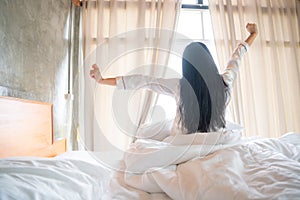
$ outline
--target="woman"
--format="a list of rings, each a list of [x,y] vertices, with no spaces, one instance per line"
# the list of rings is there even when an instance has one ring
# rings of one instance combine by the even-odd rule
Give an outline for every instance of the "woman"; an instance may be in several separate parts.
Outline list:
[[[230,93],[238,73],[240,62],[242,57],[247,51],[255,39],[258,33],[256,24],[249,23],[245,26],[250,35],[241,43],[240,43],[234,51],[224,73],[220,74],[207,47],[203,44],[198,42],[193,42],[186,47],[183,54],[182,65],[182,79],[163,79],[140,75],[134,75],[103,79],[99,70],[95,63],[90,72],[90,76],[96,80],[100,84],[115,86],[120,89],[135,89],[144,88],[149,89],[161,94],[171,95],[176,99],[177,105],[177,111],[172,130],[173,134],[179,133],[184,134],[188,134],[198,132],[207,132],[218,131],[224,128],[226,124],[225,119],[225,109],[230,98]]]

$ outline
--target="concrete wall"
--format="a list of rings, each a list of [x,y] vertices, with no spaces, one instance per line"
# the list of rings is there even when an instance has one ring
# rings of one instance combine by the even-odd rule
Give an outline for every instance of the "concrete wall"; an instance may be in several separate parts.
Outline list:
[[[70,123],[69,119],[71,109],[70,100],[66,100],[64,97],[68,90],[68,23],[69,9],[71,0],[0,0],[0,95],[9,96],[54,103],[54,129],[56,138],[62,137],[66,137],[70,129]]]

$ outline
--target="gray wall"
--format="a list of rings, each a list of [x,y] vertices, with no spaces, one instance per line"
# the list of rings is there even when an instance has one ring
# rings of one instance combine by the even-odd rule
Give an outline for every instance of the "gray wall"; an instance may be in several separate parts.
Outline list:
[[[72,106],[69,100],[64,98],[64,94],[68,91],[67,83],[68,75],[68,21],[69,9],[71,0],[0,0],[0,95],[6,96],[10,96],[53,103],[54,105],[54,129],[56,138],[62,137],[66,137],[70,129],[70,114]]]

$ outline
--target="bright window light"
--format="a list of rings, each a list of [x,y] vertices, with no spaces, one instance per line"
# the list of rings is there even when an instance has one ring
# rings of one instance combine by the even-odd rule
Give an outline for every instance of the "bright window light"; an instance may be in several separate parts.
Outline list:
[[[197,4],[198,1],[196,0],[182,0],[182,4]]]
[[[182,0],[182,4],[198,4],[199,1],[197,0]],[[201,1],[203,5],[208,5],[208,0],[201,0],[200,3]]]
[[[193,10],[189,9],[182,9],[180,13],[177,29],[177,33],[178,32],[188,37],[188,38],[200,40],[201,39],[204,37],[203,32],[204,32],[202,24],[203,22],[203,16],[202,11],[200,11],[197,9]]]

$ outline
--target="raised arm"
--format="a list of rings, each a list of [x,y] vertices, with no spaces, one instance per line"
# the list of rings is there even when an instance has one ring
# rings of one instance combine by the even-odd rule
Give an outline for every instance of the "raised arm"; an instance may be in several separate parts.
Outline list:
[[[251,46],[257,35],[258,34],[257,25],[253,23],[248,23],[246,26],[247,31],[249,32],[249,36],[241,43],[238,45],[232,54],[230,59],[225,70],[225,71],[222,76],[224,81],[227,85],[228,87],[232,88],[235,81],[238,73],[241,60],[243,56],[248,50],[250,46]]]
[[[90,70],[90,74],[91,78],[95,79],[95,81],[101,84],[113,86],[116,86],[116,78],[108,78],[104,79],[102,76],[98,67],[96,64],[93,64],[92,67],[94,69]]]
[[[251,46],[256,37],[258,33],[257,25],[253,23],[248,23],[246,26],[247,31],[251,34],[246,38],[245,42],[250,46]]]
[[[129,90],[146,89],[153,91],[160,94],[163,94],[171,96],[177,96],[178,90],[177,86],[179,82],[179,79],[175,78],[171,79],[157,78],[149,76],[139,75],[133,75],[123,76],[112,78],[103,78],[97,65],[95,64],[93,65],[92,66],[92,70],[90,70],[90,75],[97,83],[105,85],[116,86],[118,90],[119,89]]]

